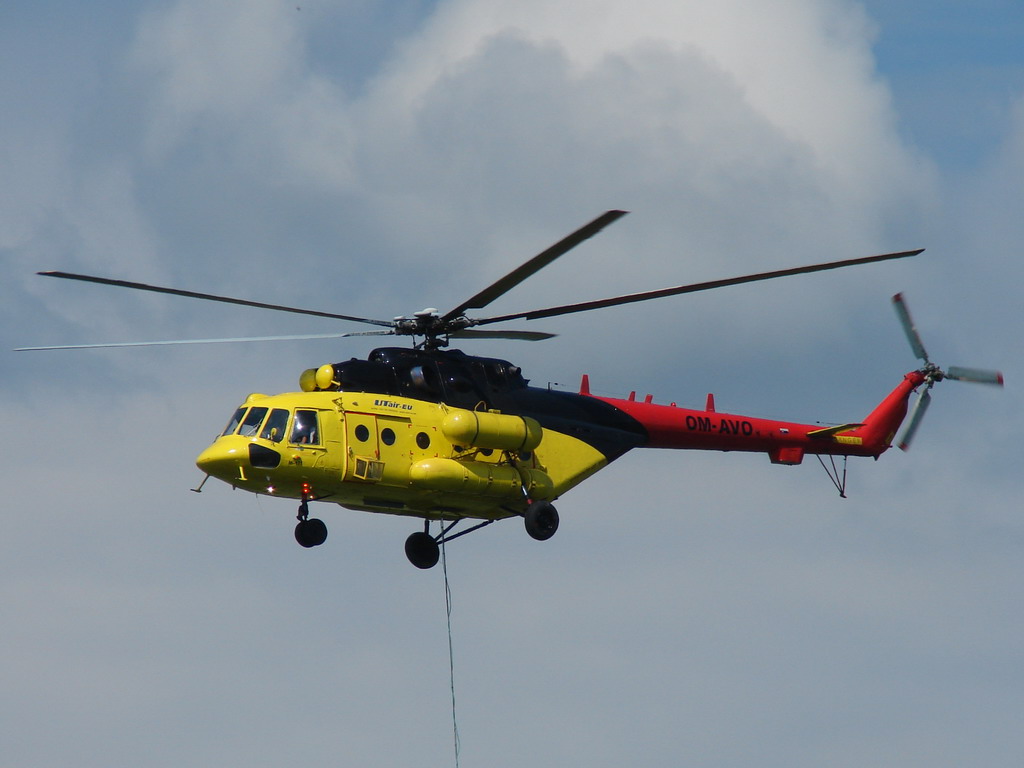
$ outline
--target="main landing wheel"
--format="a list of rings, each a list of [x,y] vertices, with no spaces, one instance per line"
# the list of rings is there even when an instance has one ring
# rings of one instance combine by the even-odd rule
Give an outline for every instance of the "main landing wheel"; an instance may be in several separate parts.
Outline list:
[[[328,532],[326,526],[322,520],[314,518],[299,520],[295,528],[295,539],[302,546],[306,548],[311,548],[323,544],[327,537]]]
[[[526,531],[535,540],[543,541],[551,538],[558,529],[559,517],[555,507],[548,501],[535,501],[529,505],[524,515]]]
[[[428,532],[417,532],[410,535],[405,542],[405,551],[408,559],[416,567],[422,569],[429,569],[436,565],[440,556],[439,544]]]

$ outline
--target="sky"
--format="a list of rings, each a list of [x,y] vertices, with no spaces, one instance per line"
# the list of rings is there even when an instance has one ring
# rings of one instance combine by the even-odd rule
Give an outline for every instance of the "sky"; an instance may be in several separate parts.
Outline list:
[[[417,521],[316,505],[331,533],[325,545],[307,552],[293,542],[294,502],[251,496],[203,478],[192,462],[248,393],[294,391],[301,370],[367,353],[367,340],[14,353],[16,346],[359,330],[322,320],[39,278],[37,270],[61,269],[384,319],[430,306],[448,309],[606,209],[632,213],[491,305],[496,314],[796,265],[925,247],[917,258],[523,324],[560,335],[540,344],[496,342],[464,349],[514,360],[535,384],[574,388],[586,372],[597,395],[640,393],[698,408],[712,391],[722,412],[835,424],[860,419],[916,365],[889,303],[902,290],[935,363],[1003,369],[1005,389],[943,381],[911,451],[850,462],[849,498],[841,500],[816,462],[782,468],[757,455],[633,451],[558,501],[562,526],[551,541],[535,542],[512,520],[455,541],[447,552],[460,765],[940,766],[1019,764],[1024,755],[1024,564],[1019,395],[1024,177],[1024,10],[1018,2],[856,2],[852,0],[564,2],[479,0],[108,2],[3,4],[0,14],[0,403],[9,434],[0,451],[6,488],[0,558],[0,752],[12,766],[221,766],[455,764],[444,574],[409,566],[401,545]]]

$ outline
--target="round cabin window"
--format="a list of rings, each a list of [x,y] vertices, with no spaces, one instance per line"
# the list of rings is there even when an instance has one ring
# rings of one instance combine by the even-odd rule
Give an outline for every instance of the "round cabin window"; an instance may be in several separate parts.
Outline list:
[[[430,438],[428,434],[424,432],[419,432],[416,437],[416,441],[417,445],[420,449],[426,450],[430,445]]]
[[[354,430],[354,434],[357,440],[361,442],[366,442],[369,438],[369,430],[364,424],[358,424]]]
[[[381,439],[384,444],[389,446],[394,444],[396,440],[396,434],[392,429],[388,428],[384,428],[381,432]]]

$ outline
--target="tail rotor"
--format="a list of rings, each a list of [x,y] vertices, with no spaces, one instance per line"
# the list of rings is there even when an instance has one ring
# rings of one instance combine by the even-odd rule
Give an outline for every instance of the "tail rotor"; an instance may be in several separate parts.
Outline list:
[[[950,366],[946,373],[946,378],[957,380],[979,383],[994,384],[1000,386],[1004,384],[1002,373],[997,371],[984,370],[978,369]]]
[[[911,410],[905,426],[899,438],[898,443],[901,450],[907,451],[916,432],[931,401],[930,389],[933,385],[933,380],[928,380],[927,385],[921,392],[914,404]]]
[[[952,366],[945,372],[930,360],[914,323],[902,294],[898,293],[893,298],[894,307],[914,354],[925,363],[920,372],[924,378],[924,385],[910,411],[906,424],[898,441],[899,447],[904,451],[908,450],[912,440],[931,402],[930,390],[936,382],[949,379],[1002,386],[1004,382],[1002,373],[998,371]]]

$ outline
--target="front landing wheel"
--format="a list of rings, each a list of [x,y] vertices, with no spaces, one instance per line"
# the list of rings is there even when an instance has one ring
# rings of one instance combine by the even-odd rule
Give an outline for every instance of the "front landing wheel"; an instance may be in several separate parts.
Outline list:
[[[299,521],[295,528],[295,539],[302,546],[306,548],[311,548],[323,544],[327,537],[327,528],[323,521],[315,518],[311,518]]]
[[[551,538],[558,529],[559,517],[555,508],[549,501],[535,501],[529,505],[524,516],[527,533],[535,540],[543,541]]]
[[[440,551],[438,543],[428,532],[417,532],[410,535],[405,542],[405,552],[410,562],[416,567],[422,569],[429,569],[436,565],[440,556]]]

